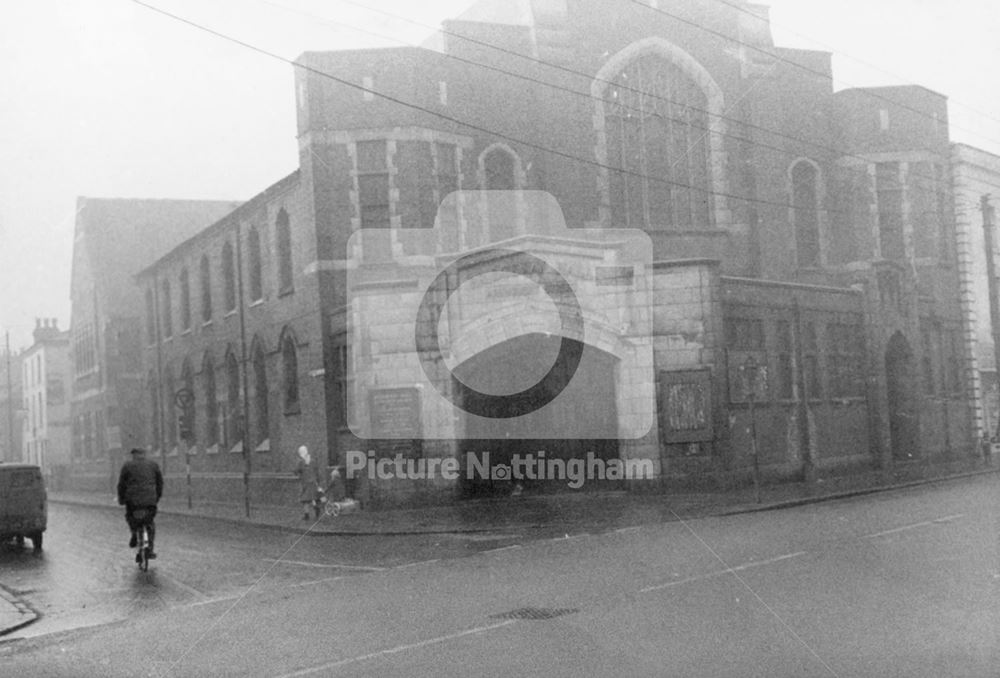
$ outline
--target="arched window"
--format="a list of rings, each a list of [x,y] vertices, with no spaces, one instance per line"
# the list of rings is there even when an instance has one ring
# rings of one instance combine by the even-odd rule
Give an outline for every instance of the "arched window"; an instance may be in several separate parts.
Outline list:
[[[226,405],[226,418],[227,424],[226,428],[228,439],[225,443],[231,447],[242,439],[242,411],[240,399],[240,383],[239,364],[234,354],[230,351],[226,357],[227,400]]]
[[[300,412],[297,354],[294,336],[290,333],[286,333],[281,344],[282,370],[284,411],[287,415]]]
[[[204,439],[207,446],[218,444],[218,407],[214,363],[210,354],[206,352],[202,368],[203,390],[203,400],[205,416],[205,422]]]
[[[212,314],[212,301],[211,284],[210,265],[207,255],[203,255],[200,262],[201,309],[202,321],[207,322],[211,320]]]
[[[189,330],[191,326],[190,291],[189,271],[186,267],[181,270],[180,279],[180,317],[182,330]]]
[[[797,264],[799,268],[819,267],[820,262],[819,216],[818,209],[818,173],[814,164],[806,160],[800,160],[794,164],[791,170],[793,218],[796,242]]]
[[[151,345],[155,343],[156,339],[155,322],[156,322],[155,313],[154,294],[153,289],[149,288],[146,291],[146,325],[147,343]]]
[[[284,293],[293,290],[293,274],[290,227],[288,213],[282,208],[278,214],[276,221],[276,232],[279,278],[279,293]]]
[[[643,51],[610,78],[602,93],[607,162],[610,167],[608,187],[613,226],[650,229],[699,229],[712,227],[709,100],[701,85],[664,53]]]
[[[261,246],[259,233],[256,228],[249,229],[247,245],[248,247],[248,269],[250,298],[252,302],[263,298],[262,278]]]
[[[252,353],[252,363],[254,383],[254,438],[253,442],[255,446],[259,445],[269,438],[268,386],[265,353],[261,342],[257,341],[254,345]]]
[[[150,372],[147,378],[147,383],[149,402],[149,408],[150,436],[148,441],[148,445],[153,448],[158,448],[162,445],[160,428],[159,395],[159,385],[153,372]]]
[[[168,280],[164,280],[162,284],[162,297],[161,301],[162,321],[162,331],[165,338],[172,337],[172,312],[171,289],[170,284]]]
[[[183,428],[188,432],[186,438],[181,436],[181,441],[189,445],[194,445],[197,439],[196,428],[196,403],[192,402],[183,410],[177,409],[178,417],[183,419],[184,424]],[[193,395],[194,393],[194,381],[193,372],[190,360],[186,357],[182,365],[181,378],[181,388],[186,389],[187,393]]]
[[[222,272],[224,292],[225,310],[228,312],[236,309],[236,291],[235,268],[232,244],[228,241],[223,245],[222,254]]]

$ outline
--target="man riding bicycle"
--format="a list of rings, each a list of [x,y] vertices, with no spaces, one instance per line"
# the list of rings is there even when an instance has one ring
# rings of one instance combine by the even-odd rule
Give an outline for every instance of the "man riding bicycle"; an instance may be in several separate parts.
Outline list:
[[[154,461],[147,459],[143,449],[131,449],[131,459],[122,466],[117,486],[118,504],[126,506],[126,517],[131,533],[129,546],[133,548],[137,546],[137,531],[145,521],[147,525],[149,537],[149,559],[157,557],[154,550],[155,529],[154,520],[157,504],[162,495],[163,479],[159,466]],[[135,517],[134,512],[144,509],[145,520]]]

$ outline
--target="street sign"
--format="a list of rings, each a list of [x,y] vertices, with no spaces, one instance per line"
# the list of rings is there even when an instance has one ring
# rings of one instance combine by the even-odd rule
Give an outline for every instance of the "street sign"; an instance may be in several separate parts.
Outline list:
[[[194,392],[188,388],[182,388],[175,392],[174,397],[174,401],[176,408],[185,409],[192,405],[195,399]]]

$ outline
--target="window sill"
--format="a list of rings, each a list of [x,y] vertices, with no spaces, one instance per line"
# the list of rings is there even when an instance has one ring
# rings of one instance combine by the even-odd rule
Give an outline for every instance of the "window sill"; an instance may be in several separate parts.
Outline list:
[[[250,302],[249,307],[251,308],[255,308],[263,305],[264,303],[264,299],[265,298],[261,297]]]
[[[291,416],[300,415],[302,411],[300,404],[293,404],[295,405],[290,405],[285,408],[284,413],[285,416]]]
[[[279,291],[277,296],[280,298],[288,296],[293,295],[295,291],[294,287],[289,287]]]
[[[202,328],[206,328],[212,326],[213,323],[211,319],[207,319],[209,320],[204,320],[202,324]]]
[[[209,446],[205,449],[205,453],[210,455],[219,453],[219,444],[214,444]]]
[[[226,312],[223,317],[225,318],[229,318],[236,315],[238,310],[234,308]]]
[[[845,397],[833,397],[828,400],[835,405],[840,405],[844,406],[852,404],[864,403],[867,399],[863,396],[849,396]]]
[[[235,445],[228,451],[232,454],[242,454],[243,450],[243,445],[242,441],[235,443]]]
[[[255,449],[255,452],[270,452],[270,442],[269,437],[260,443]]]
[[[180,336],[189,336],[193,333],[192,332],[191,328],[185,328],[180,334]]]

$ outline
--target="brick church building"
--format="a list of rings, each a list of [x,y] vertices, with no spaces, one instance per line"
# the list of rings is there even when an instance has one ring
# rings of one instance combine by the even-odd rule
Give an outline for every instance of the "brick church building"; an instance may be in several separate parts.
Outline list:
[[[632,389],[653,397],[655,417],[647,433],[627,440],[561,441],[558,453],[568,458],[599,447],[605,456],[649,461],[658,486],[695,483],[723,485],[747,479],[755,446],[764,476],[777,480],[932,464],[950,468],[974,462],[980,415],[970,377],[974,347],[960,301],[962,266],[956,248],[946,97],[920,86],[833,90],[830,54],[774,46],[765,6],[700,1],[609,3],[599,0],[486,0],[443,27],[427,46],[305,53],[295,67],[300,168],[149,265],[136,277],[146,300],[143,365],[148,442],[177,478],[187,453],[197,494],[238,495],[245,476],[255,501],[282,502],[294,491],[295,448],[305,443],[328,465],[342,464],[349,449],[439,458],[458,455],[477,433],[458,421],[450,438],[402,443],[359,438],[348,407],[361,380],[359,357],[414,336],[413,319],[388,319],[409,288],[400,282],[401,265],[420,264],[416,281],[447,259],[447,248],[423,252],[406,232],[434,227],[439,205],[453,190],[543,191],[553,197],[571,229],[640,229],[651,240],[651,380],[631,380],[621,368],[621,335],[591,347],[604,363],[594,376],[597,409],[624,427]],[[435,501],[484,489],[464,483],[365,479],[356,479],[353,490],[376,504]],[[350,235],[360,229],[380,229],[388,260],[363,276],[370,303],[362,310],[347,296]],[[462,361],[499,350],[509,363],[532,332],[487,333],[466,343]],[[457,249],[524,238],[516,229],[471,237],[472,212],[459,211]],[[381,373],[386,388],[413,386],[402,371]],[[540,442],[503,441],[506,456]],[[572,234],[555,257],[576,257]],[[194,397],[187,409],[174,404],[181,389]]]

